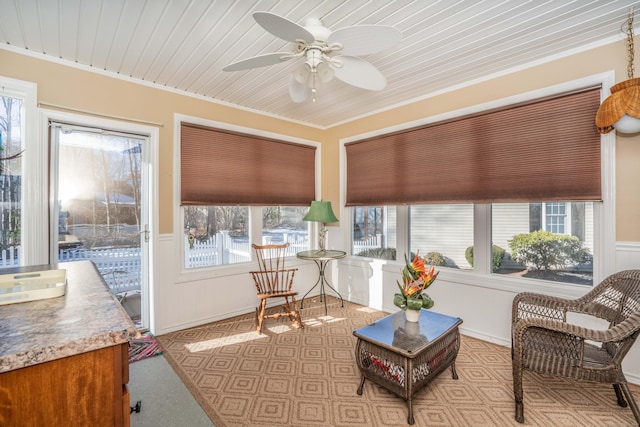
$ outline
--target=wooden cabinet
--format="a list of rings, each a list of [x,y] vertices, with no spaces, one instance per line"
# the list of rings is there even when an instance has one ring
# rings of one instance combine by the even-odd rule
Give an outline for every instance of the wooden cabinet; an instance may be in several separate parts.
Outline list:
[[[129,427],[130,405],[127,387],[129,379],[128,354],[129,340],[137,334],[133,323],[104,282],[93,264],[89,260],[59,264],[67,273],[67,286],[64,296],[28,302],[0,305],[0,427],[41,427]],[[50,266],[20,267],[19,272],[42,271]]]
[[[8,427],[47,426],[130,426],[130,405],[127,384],[129,379],[128,360],[128,344],[124,343],[7,372],[0,374],[0,425]]]

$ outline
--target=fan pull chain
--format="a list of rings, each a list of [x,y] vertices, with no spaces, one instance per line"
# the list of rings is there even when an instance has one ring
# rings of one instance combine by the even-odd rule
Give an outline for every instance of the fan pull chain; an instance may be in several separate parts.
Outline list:
[[[628,79],[632,79],[634,75],[634,34],[633,30],[634,12],[633,7],[631,7],[629,13],[626,30],[627,36],[627,55],[628,59],[627,68],[627,75]]]
[[[317,71],[315,70],[313,70],[311,74],[312,84],[311,90],[312,96],[312,102],[315,103],[316,101],[316,95],[317,91],[316,86],[316,77]]]

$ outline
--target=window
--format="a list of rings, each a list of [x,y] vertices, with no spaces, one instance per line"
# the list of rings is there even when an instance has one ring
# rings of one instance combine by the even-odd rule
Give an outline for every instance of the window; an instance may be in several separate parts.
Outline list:
[[[182,205],[234,205],[269,206],[267,205],[309,206],[315,198],[315,177],[316,147],[312,145],[292,142],[240,132],[182,122],[180,147],[181,201]]]
[[[593,285],[594,223],[594,202],[547,202],[545,203],[508,203],[492,205],[492,273],[584,285]]]
[[[570,231],[564,231],[569,229],[567,222],[567,214],[568,206],[570,209],[570,204],[558,202],[551,202],[547,203],[544,203],[544,223],[543,228],[547,231],[558,234],[570,234]]]
[[[0,157],[7,159],[0,161],[0,268],[24,265],[48,264],[49,260],[48,246],[42,244],[42,237],[48,234],[47,164],[48,151],[40,146],[41,142],[37,135],[36,84],[0,77]],[[22,184],[29,182],[28,186]]]
[[[375,258],[395,260],[397,256],[396,253],[396,206],[362,206],[352,208],[352,247],[351,251],[352,255]]]
[[[603,277],[615,267],[602,254],[612,250],[615,243],[611,228],[615,218],[613,196],[609,190],[614,176],[613,153],[616,139],[598,135],[593,120],[600,101],[601,83],[595,77],[565,84],[562,92],[544,90],[495,103],[487,107],[479,106],[433,118],[421,125],[403,130],[393,129],[389,132],[345,142],[346,171],[346,204],[355,213],[364,205],[396,205],[398,209],[396,237],[401,244],[397,249],[429,256],[433,264],[456,270],[472,270],[472,274],[533,278],[566,283],[592,285],[594,276]],[[427,166],[428,177],[423,176],[419,167],[411,168],[409,164]],[[548,157],[550,150],[563,155]]]
[[[275,244],[290,243],[286,255],[293,256],[298,252],[309,249],[310,245],[309,238],[309,230],[310,224],[302,220],[310,208],[306,207],[288,206],[270,206],[261,208],[263,212],[262,231],[262,240],[263,244]]]
[[[309,223],[302,220],[315,196],[315,174],[319,148],[317,144],[306,141],[290,141],[273,134],[264,134],[248,129],[185,117],[180,122],[180,195],[183,217],[184,237],[184,264],[186,269],[249,262],[252,258],[251,243],[290,243],[289,256],[309,248]]]
[[[434,204],[432,205],[415,205],[410,207],[409,235],[410,239],[410,251],[412,256],[418,253],[425,258],[427,262],[434,265],[460,269],[469,269],[473,267],[473,204]]]
[[[598,238],[595,232],[598,213],[603,211],[602,202],[553,202],[549,203],[504,203],[489,205],[455,204],[417,205],[409,206],[406,215],[393,206],[377,207],[353,207],[352,254],[361,257],[395,260],[402,260],[403,253],[412,257],[419,252],[433,265],[457,270],[487,272],[503,276],[534,279],[571,284],[592,286],[593,282],[594,258],[598,252]],[[545,206],[552,206],[553,216],[558,212],[565,212],[565,230],[572,229],[572,234],[565,234],[549,231],[543,226]],[[408,239],[408,251],[396,246],[396,241]],[[475,253],[477,248],[484,249],[485,256],[478,260]],[[489,239],[477,238],[478,233],[481,237],[487,230],[492,230]],[[407,228],[397,228],[395,224],[408,224]],[[490,228],[486,227],[485,217],[490,219]],[[481,264],[486,261],[487,267],[483,268]]]
[[[249,238],[249,207],[245,206],[186,206],[182,209],[184,213],[184,264],[186,269],[205,267],[246,262],[251,259],[251,248]]]
[[[491,210],[492,226],[491,253],[489,259],[492,273],[517,277],[541,278],[545,280],[587,285],[592,284],[594,243],[594,202],[551,202],[547,203],[515,203],[493,204]],[[410,256],[420,253],[433,265],[462,270],[474,270],[474,227],[478,225],[473,204],[410,205],[408,213],[408,225],[409,250],[405,255]],[[396,207],[353,207],[352,255],[372,258],[401,260],[404,255],[402,249],[396,254],[396,235],[405,231],[396,229]],[[565,222],[573,224],[565,226],[564,230],[572,229],[574,233],[566,235],[572,239],[573,244],[565,246],[561,258],[564,264],[542,265],[526,265],[527,257],[519,261],[513,259],[510,244],[514,237],[542,230],[551,232],[550,245],[557,241],[565,241],[559,232],[544,228],[544,212],[552,212],[554,218],[563,217]],[[530,248],[526,245],[523,251],[537,250],[542,252],[547,246]]]
[[[0,267],[20,266],[22,218],[22,162],[21,155],[23,148],[24,112],[22,99],[9,96],[0,96],[0,159],[0,209]]]
[[[599,106],[600,88],[592,86],[475,113],[470,113],[454,119],[442,120],[403,130],[346,143],[346,206],[455,203],[486,203],[526,201],[602,200],[601,169],[601,139],[595,128],[594,118]]]
[[[190,269],[248,262],[252,259],[251,241],[264,244],[273,244],[290,243],[287,254],[294,257],[297,252],[309,249],[309,223],[302,220],[309,207],[272,206],[266,207],[230,206],[187,206],[183,208],[184,214],[184,264],[186,269]],[[249,226],[251,215],[261,215],[262,219],[262,228],[254,233]],[[251,239],[253,233],[261,238]]]

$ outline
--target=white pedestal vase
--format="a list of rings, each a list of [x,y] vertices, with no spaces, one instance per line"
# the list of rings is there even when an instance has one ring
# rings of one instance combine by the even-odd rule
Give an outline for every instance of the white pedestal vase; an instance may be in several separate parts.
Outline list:
[[[405,312],[406,320],[410,322],[418,322],[420,317],[421,310],[406,309]]]

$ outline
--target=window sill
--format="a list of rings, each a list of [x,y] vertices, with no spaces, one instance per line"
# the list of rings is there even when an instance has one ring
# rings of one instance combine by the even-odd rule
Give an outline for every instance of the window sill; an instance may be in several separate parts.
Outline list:
[[[471,270],[462,270],[439,267],[439,280],[517,294],[521,292],[534,292],[564,298],[578,298],[591,290],[592,286],[579,285],[525,278],[517,278],[512,276],[492,274],[484,274]],[[338,261],[342,265],[362,268],[365,264],[371,267],[379,268],[386,273],[399,275],[404,263],[396,260],[388,260],[350,256]]]

